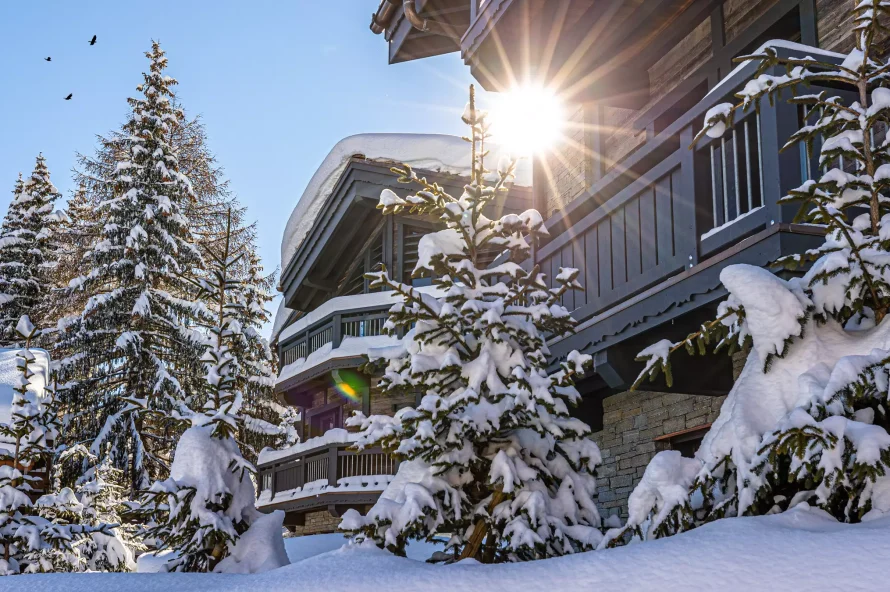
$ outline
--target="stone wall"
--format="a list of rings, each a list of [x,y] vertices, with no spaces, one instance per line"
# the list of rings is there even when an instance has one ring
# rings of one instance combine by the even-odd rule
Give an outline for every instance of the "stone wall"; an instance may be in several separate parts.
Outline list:
[[[617,514],[623,517],[627,515],[627,498],[642,476],[647,464],[657,451],[671,449],[667,441],[655,441],[658,437],[708,424],[715,420],[725,397],[694,396],[688,394],[629,391],[606,398],[603,402],[603,430],[592,435],[600,449],[604,461],[597,471],[598,477],[598,505],[603,517]]]
[[[301,536],[336,532],[341,519],[333,516],[326,510],[308,512],[305,517],[305,526],[287,526],[291,536]]]
[[[550,216],[556,211],[562,208],[580,194],[587,186],[585,175],[587,161],[591,156],[585,152],[585,130],[584,126],[585,116],[584,107],[577,105],[566,105],[566,120],[560,145],[544,157],[543,174],[546,180],[546,217]]]

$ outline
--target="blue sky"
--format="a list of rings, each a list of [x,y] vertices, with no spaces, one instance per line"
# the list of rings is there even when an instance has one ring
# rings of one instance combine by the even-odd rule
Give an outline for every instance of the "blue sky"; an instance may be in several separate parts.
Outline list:
[[[333,145],[345,136],[363,132],[464,133],[460,118],[471,76],[457,53],[393,66],[387,65],[387,48],[382,36],[376,36],[367,28],[378,0],[311,1],[307,0],[159,0],[152,1],[0,1],[0,213],[8,206],[17,172],[31,172],[38,151],[46,157],[56,185],[68,198],[76,152],[91,153],[97,135],[119,127],[128,112],[126,98],[133,95],[147,62],[143,54],[157,38],[169,57],[168,73],[180,81],[176,91],[190,114],[202,114],[211,145],[233,188],[259,226],[259,247],[267,270],[279,265],[279,243],[287,218],[310,177]],[[88,41],[96,33],[98,44],[90,48]],[[74,100],[62,100],[70,92]]]

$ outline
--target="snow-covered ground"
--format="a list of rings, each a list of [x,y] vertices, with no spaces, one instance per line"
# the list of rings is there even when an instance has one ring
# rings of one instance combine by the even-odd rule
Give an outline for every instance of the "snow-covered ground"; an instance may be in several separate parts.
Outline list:
[[[333,533],[299,537],[285,538],[285,547],[289,560],[294,563],[329,552],[339,550],[347,541],[343,534]],[[444,542],[440,544],[421,542],[414,542],[408,545],[407,554],[409,559],[422,562],[429,558],[435,551],[444,549]]]
[[[89,574],[14,576],[0,579],[0,590],[26,590],[30,592],[104,592],[116,589],[131,592],[175,592],[181,590],[200,592],[309,591],[332,592],[343,590],[451,592],[459,590],[526,592],[568,590],[688,592],[692,590],[749,591],[757,590],[858,591],[887,590],[886,565],[890,558],[890,517],[855,525],[840,524],[816,510],[796,509],[783,514],[756,518],[726,519],[674,537],[621,548],[523,564],[487,566],[472,563],[438,566],[396,557],[375,548],[343,548],[315,555],[315,551],[337,543],[327,536],[313,541],[288,541],[289,553],[298,561],[286,567],[258,575],[140,574]]]

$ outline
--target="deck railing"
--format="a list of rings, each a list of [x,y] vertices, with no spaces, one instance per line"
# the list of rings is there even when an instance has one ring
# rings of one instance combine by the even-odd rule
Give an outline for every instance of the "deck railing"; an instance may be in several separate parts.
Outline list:
[[[383,329],[392,301],[384,305],[338,310],[307,326],[297,334],[289,336],[280,343],[279,358],[283,366],[307,357],[328,344],[334,349],[340,347],[343,337],[362,337],[383,335]]]
[[[271,491],[271,501],[274,503],[276,494],[301,488],[307,484],[326,480],[328,485],[336,486],[340,479],[353,477],[383,475],[395,475],[400,462],[377,448],[358,451],[351,449],[351,443],[333,443],[259,465],[261,491]]]
[[[797,207],[777,204],[778,199],[802,182],[814,159],[801,150],[780,150],[801,123],[798,107],[780,99],[773,104],[763,99],[759,112],[753,108],[737,112],[733,126],[720,138],[703,137],[693,145],[693,139],[702,126],[706,111],[720,102],[738,102],[733,94],[753,76],[757,64],[749,63],[735,71],[700,102],[652,138],[564,209],[563,213],[547,222],[552,239],[536,251],[536,260],[552,282],[561,267],[578,267],[584,291],[566,293],[563,303],[579,321],[590,318],[728,248],[756,232],[774,224],[793,222]],[[799,55],[806,52],[779,48],[778,55]],[[808,87],[803,92],[817,94],[822,88]],[[777,67],[772,75],[784,74],[784,69]]]

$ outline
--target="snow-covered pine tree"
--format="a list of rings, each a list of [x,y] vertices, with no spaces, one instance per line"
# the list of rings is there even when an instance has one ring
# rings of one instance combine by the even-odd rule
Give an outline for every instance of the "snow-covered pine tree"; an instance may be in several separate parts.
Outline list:
[[[432,274],[438,293],[420,292],[389,277],[386,269],[368,275],[374,288],[390,289],[403,296],[405,302],[392,306],[385,330],[391,335],[403,335],[402,346],[371,353],[371,361],[386,365],[379,387],[391,394],[423,393],[419,407],[402,411],[396,417],[355,415],[348,424],[363,428],[358,447],[380,446],[405,460],[400,470],[409,482],[395,498],[381,498],[365,517],[351,509],[344,517],[341,528],[404,556],[407,539],[427,539],[449,532],[448,547],[460,558],[473,557],[485,562],[519,561],[567,554],[594,548],[602,538],[599,515],[593,500],[599,451],[586,424],[569,416],[569,407],[580,398],[572,382],[591,358],[573,351],[554,374],[548,375],[546,336],[572,333],[576,323],[559,301],[567,290],[579,288],[576,269],[563,268],[555,279],[559,287],[550,289],[536,266],[529,271],[521,265],[530,257],[530,243],[546,233],[541,216],[533,210],[492,220],[482,210],[506,190],[515,168],[515,160],[502,158],[493,186],[486,183],[484,163],[488,133],[485,112],[476,109],[473,88],[462,120],[470,127],[472,178],[462,195],[455,198],[406,167],[393,168],[403,182],[416,183],[422,189],[404,199],[384,189],[378,206],[387,215],[405,210],[441,220],[444,229],[422,237],[414,276]],[[502,253],[497,265],[484,267],[482,255],[494,251]]]
[[[59,336],[55,349],[60,363],[58,379],[68,385],[68,400],[76,404],[67,411],[66,435],[69,442],[88,442],[94,455],[109,456],[114,467],[121,469],[133,490],[147,487],[153,478],[166,474],[178,431],[169,416],[176,410],[187,405],[199,382],[201,348],[194,330],[205,308],[190,298],[193,291],[186,280],[202,262],[183,212],[194,195],[189,179],[180,172],[177,151],[167,141],[171,128],[183,115],[172,107],[174,79],[164,74],[168,61],[157,42],[146,55],[151,65],[138,89],[142,95],[127,100],[132,108],[121,143],[127,149],[104,182],[98,211],[104,222],[97,242],[90,251],[84,273],[70,282],[70,290],[83,290],[90,296],[80,313],[58,321]]]
[[[101,225],[97,212],[97,203],[90,196],[81,184],[69,200],[65,210],[65,218],[61,223],[57,231],[60,249],[58,266],[55,274],[57,289],[53,291],[49,299],[52,308],[45,324],[53,327],[59,319],[75,313],[82,309],[83,303],[78,303],[71,296],[83,296],[83,290],[73,291],[66,289],[71,281],[86,273],[84,266],[88,259],[89,252],[98,241]]]
[[[54,207],[60,195],[53,184],[43,154],[37,156],[34,172],[16,187],[16,191],[3,223],[0,238],[0,343],[8,347],[17,343],[16,324],[23,314],[31,315],[37,323],[41,323],[39,306],[52,289],[52,270],[58,260],[58,246],[55,231],[63,217]]]
[[[236,440],[242,417],[243,394],[240,388],[244,370],[233,352],[243,346],[243,328],[239,318],[245,305],[242,282],[235,275],[244,252],[232,251],[232,241],[227,239],[221,252],[211,246],[205,249],[211,272],[208,277],[195,280],[203,296],[212,302],[217,324],[210,329],[203,360],[206,371],[206,391],[202,407],[195,411],[187,410],[183,415],[191,424],[179,440],[168,479],[156,482],[144,496],[135,514],[151,525],[146,534],[159,542],[158,550],[175,550],[165,567],[167,571],[205,572],[218,570],[229,571],[245,558],[232,556],[241,538],[261,519],[278,520],[277,532],[272,528],[270,540],[262,540],[263,534],[256,534],[251,553],[277,555],[279,564],[284,552],[281,540],[281,521],[284,515],[263,517],[255,507],[254,466],[243,457]],[[230,224],[226,235],[232,237]]]
[[[0,433],[13,445],[12,464],[0,467],[0,545],[4,551],[0,563],[0,573],[5,574],[68,571],[83,571],[88,565],[83,552],[93,534],[108,534],[108,525],[84,526],[79,520],[82,507],[70,489],[64,488],[57,493],[48,493],[31,502],[37,484],[49,485],[48,476],[45,472],[53,452],[53,443],[57,436],[58,423],[53,391],[41,387],[40,381],[35,382],[37,359],[29,345],[40,333],[25,315],[15,327],[24,346],[16,354],[17,364],[21,374],[12,403],[10,425],[0,425]],[[37,476],[37,468],[43,469],[44,479]]]
[[[145,547],[135,538],[135,527],[123,521],[122,514],[126,512],[122,471],[111,466],[108,458],[102,459],[91,453],[85,445],[76,445],[60,452],[54,462],[54,489],[59,490],[72,490],[79,504],[78,523],[95,529],[82,544],[82,551],[87,569],[92,571],[113,572],[131,571],[135,569],[134,552],[144,551]]]
[[[242,305],[236,312],[236,318],[242,329],[240,343],[231,351],[243,369],[242,385],[243,401],[238,440],[245,448],[245,454],[252,462],[256,460],[259,452],[264,447],[286,445],[293,440],[293,434],[286,423],[289,410],[276,401],[274,391],[277,364],[276,357],[268,342],[261,334],[264,325],[270,321],[270,314],[265,305],[272,301],[275,273],[265,275],[253,241],[244,243],[243,251],[245,255],[239,264],[237,277],[241,278],[241,293]]]
[[[737,96],[739,104],[719,104],[708,112],[702,134],[721,137],[737,110],[757,107],[762,99],[783,100],[783,92],[803,109],[803,126],[789,140],[786,148],[801,142],[819,149],[820,174],[784,196],[782,203],[801,202],[800,221],[825,228],[825,242],[818,248],[780,261],[791,268],[805,267],[805,275],[785,281],[760,268],[741,265],[728,266],[719,277],[731,296],[719,306],[718,317],[680,343],[658,342],[639,354],[647,365],[637,382],[664,372],[669,378],[671,354],[680,349],[703,350],[710,344],[752,347],[748,360],[694,460],[673,452],[658,453],[630,498],[628,526],[609,533],[606,542],[618,541],[630,531],[644,537],[664,537],[722,517],[779,513],[802,503],[817,506],[844,523],[866,520],[890,511],[890,418],[887,407],[890,370],[890,222],[890,146],[886,135],[890,118],[890,63],[879,55],[875,44],[890,14],[888,2],[864,0],[851,9],[856,46],[840,64],[804,57],[781,59],[773,49],[739,59],[758,61],[761,69]],[[812,82],[850,93],[797,94]],[[775,76],[766,71],[778,65],[786,67],[786,74]]]

